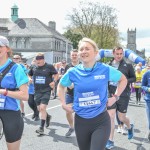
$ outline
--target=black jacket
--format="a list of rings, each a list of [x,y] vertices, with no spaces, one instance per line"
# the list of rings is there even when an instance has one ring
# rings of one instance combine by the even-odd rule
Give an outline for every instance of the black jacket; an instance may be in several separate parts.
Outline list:
[[[129,96],[130,96],[130,84],[136,81],[136,78],[134,69],[132,65],[132,64],[127,63],[124,59],[122,59],[119,65],[118,70],[123,73],[126,77],[128,81],[127,85],[125,89],[120,96],[126,96],[124,97]],[[111,85],[109,85],[109,94],[111,95],[115,93],[116,89],[116,87]],[[108,65],[112,66],[112,60],[111,63]]]

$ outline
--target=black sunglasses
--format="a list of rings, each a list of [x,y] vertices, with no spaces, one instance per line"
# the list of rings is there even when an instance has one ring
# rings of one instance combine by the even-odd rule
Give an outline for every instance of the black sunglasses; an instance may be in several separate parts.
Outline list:
[[[12,58],[15,59],[21,59],[19,58]]]

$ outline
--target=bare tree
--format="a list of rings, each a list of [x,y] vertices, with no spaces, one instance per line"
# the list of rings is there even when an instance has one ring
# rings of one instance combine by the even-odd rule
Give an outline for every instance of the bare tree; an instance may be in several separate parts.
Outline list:
[[[84,37],[88,37],[93,39],[98,44],[99,48],[111,48],[119,44],[119,33],[117,27],[117,20],[116,9],[111,7],[107,5],[101,5],[100,3],[96,2],[89,2],[81,1],[79,4],[78,8],[72,8],[72,12],[67,15],[70,22],[69,29],[75,30],[73,31],[79,33]]]

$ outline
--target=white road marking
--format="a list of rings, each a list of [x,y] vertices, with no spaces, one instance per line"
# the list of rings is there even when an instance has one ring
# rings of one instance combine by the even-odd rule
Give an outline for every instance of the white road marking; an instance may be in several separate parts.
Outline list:
[[[45,109],[48,110],[53,109],[61,106],[62,105],[58,105]],[[24,116],[28,117],[27,116],[33,115],[33,113],[30,113]]]

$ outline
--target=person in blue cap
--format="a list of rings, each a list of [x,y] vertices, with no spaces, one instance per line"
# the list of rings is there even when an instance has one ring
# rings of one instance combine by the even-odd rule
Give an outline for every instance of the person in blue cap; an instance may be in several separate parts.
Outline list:
[[[11,150],[19,150],[22,135],[24,127],[24,124],[22,116],[21,118],[20,105],[19,101],[27,101],[28,99],[28,87],[27,89],[28,78],[21,66],[19,64],[13,63],[10,58],[12,54],[12,50],[9,46],[9,42],[7,38],[3,36],[0,36],[0,72],[1,76],[3,74],[5,69],[9,67],[8,73],[7,71],[2,79],[1,77],[0,80],[0,119],[2,120],[4,133],[5,133],[5,137],[7,144],[8,149]],[[11,65],[12,63],[14,64],[10,67],[10,63]]]
[[[125,88],[127,84],[127,80],[125,76],[119,71],[110,66],[104,64],[100,62],[96,62],[96,57],[98,53],[98,48],[95,42],[88,38],[84,38],[79,42],[78,49],[78,53],[80,60],[82,63],[74,67],[67,70],[67,71],[60,80],[58,87],[58,93],[62,106],[62,108],[68,112],[75,112],[75,122],[74,126],[77,140],[78,144],[80,150],[100,150],[104,149],[110,134],[110,127],[111,129],[110,119],[109,115],[107,111],[107,106],[111,106],[118,100],[120,95]],[[73,84],[74,86],[74,101],[72,107],[67,105],[65,101],[65,88],[70,86]],[[108,82],[110,81],[119,82],[115,93],[112,97],[108,98]]]

